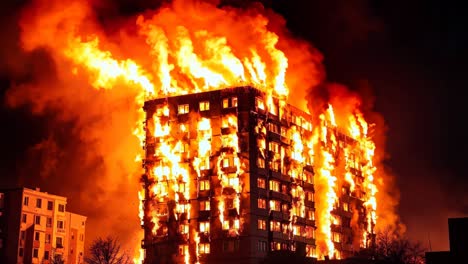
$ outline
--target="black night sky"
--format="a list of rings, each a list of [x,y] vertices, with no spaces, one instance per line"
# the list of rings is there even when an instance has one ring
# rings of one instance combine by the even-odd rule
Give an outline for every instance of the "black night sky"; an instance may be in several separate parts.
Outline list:
[[[448,250],[447,217],[468,216],[467,150],[468,146],[465,127],[467,102],[464,91],[468,86],[467,76],[468,18],[463,7],[455,1],[351,0],[294,0],[270,0],[266,3],[286,18],[288,27],[295,36],[308,40],[323,54],[328,80],[346,84],[352,89],[358,90],[365,86],[371,88],[375,97],[375,109],[384,116],[388,127],[387,138],[387,150],[390,157],[388,165],[393,169],[401,195],[399,211],[410,238],[421,240],[426,247],[430,235],[433,250]],[[24,57],[18,46],[17,12],[26,1],[11,0],[0,3],[1,41],[0,46],[0,77],[2,106],[0,111],[1,135],[0,188],[21,184],[15,174],[27,156],[28,149],[46,136],[48,116],[32,116],[28,108],[9,109],[3,102],[18,62],[11,61],[12,53]],[[150,1],[128,1],[120,1],[120,11],[140,10],[153,6]]]

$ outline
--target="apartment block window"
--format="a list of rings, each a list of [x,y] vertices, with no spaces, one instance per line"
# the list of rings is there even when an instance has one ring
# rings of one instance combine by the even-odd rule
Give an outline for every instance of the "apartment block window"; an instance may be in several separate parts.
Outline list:
[[[208,101],[203,101],[199,103],[199,107],[200,111],[206,111],[210,110],[210,102]]]
[[[41,223],[41,216],[35,216],[35,223],[36,225],[40,225]]]
[[[263,178],[258,178],[257,181],[257,187],[260,188],[265,189],[266,187],[266,180]]]
[[[257,251],[260,252],[266,252],[267,250],[267,242],[265,241],[258,241],[257,246]]]
[[[65,212],[65,205],[63,204],[59,204],[58,209],[59,212]]]
[[[84,234],[80,234],[80,241],[84,241]],[[188,224],[187,227],[188,229]],[[188,231],[187,230],[187,232],[188,232]]]
[[[239,240],[230,240],[226,241],[227,240],[223,241],[223,252],[237,252],[239,249]]]
[[[210,167],[210,162],[209,157],[205,157],[201,158],[200,163],[200,167],[199,165],[200,170],[208,170]]]
[[[270,200],[270,209],[274,211],[280,211],[280,201],[276,200]]]
[[[206,200],[208,201],[200,201],[200,211],[209,211],[210,209],[210,201]]]
[[[60,229],[64,229],[64,221],[60,220],[58,220],[57,223],[57,228]]]
[[[178,114],[181,115],[181,114],[185,114],[189,113],[189,104],[180,104],[182,105],[178,105]]]
[[[341,234],[336,232],[332,232],[332,238],[333,242],[340,243],[341,241]]]
[[[19,255],[21,257],[25,256],[24,255],[24,249],[23,248],[19,248],[18,256]]]
[[[266,230],[266,221],[263,219],[258,219],[258,229],[261,230]]]
[[[199,225],[200,232],[205,233],[209,233],[210,231],[210,223],[207,221],[203,222],[200,222]]]
[[[286,184],[282,184],[281,187],[281,192],[285,194],[289,193],[288,192],[288,186]]]
[[[48,217],[47,218],[46,223],[46,227],[50,228],[51,226],[52,228],[52,218]]]
[[[49,210],[53,210],[53,202],[52,201],[48,201],[47,204],[47,209]]]
[[[237,97],[229,97],[231,98],[227,98],[223,99],[223,108],[227,108],[236,107],[238,106],[238,101]]]
[[[222,161],[222,167],[225,168],[234,166],[234,158],[232,157],[225,157]]]
[[[189,254],[189,249],[188,245],[179,245],[179,255],[185,256],[183,255],[188,254]]]
[[[288,213],[289,211],[289,205],[285,203],[283,204],[282,205],[282,212],[284,213]],[[296,214],[300,216],[300,212],[299,214]]]
[[[187,224],[181,224],[179,227],[179,232],[182,234],[188,234],[189,232],[189,225]]]
[[[343,202],[342,205],[343,210],[347,212],[349,211],[349,204],[345,202]]]
[[[257,205],[259,209],[266,209],[266,199],[260,198],[258,198],[257,203],[258,203]]]
[[[45,237],[45,242],[46,244],[50,244],[51,242],[51,234],[46,234]]]
[[[223,221],[222,225],[222,229],[225,230],[229,230],[230,229],[230,225],[229,221]]]
[[[26,231],[22,230],[20,232],[20,239],[23,240],[25,239],[25,232]]]
[[[269,150],[275,153],[279,153],[280,150],[279,145],[277,142],[269,142]]]
[[[33,258],[38,258],[38,250],[39,249],[35,248],[33,250]]]
[[[270,221],[270,230],[276,232],[281,232],[281,223],[278,221]]]
[[[199,190],[202,191],[209,190],[210,188],[210,181],[208,180],[201,180],[199,183]]]
[[[27,215],[26,214],[22,214],[22,222],[25,223],[27,222]]]
[[[23,205],[28,206],[29,204],[29,197],[27,196],[24,197]]]
[[[307,219],[310,220],[315,220],[315,214],[313,210],[311,209],[309,209],[305,212],[307,212]]]
[[[261,158],[258,158],[257,163],[258,168],[265,168],[265,159]]]
[[[36,201],[36,207],[38,208],[42,208],[42,199],[38,198]]]
[[[306,198],[306,200],[312,202],[314,201],[314,193],[309,191],[307,191],[305,192]]]
[[[59,248],[63,248],[63,238],[61,237],[56,237],[56,247]]]
[[[209,254],[210,252],[210,244],[208,243],[200,243],[199,246],[199,253],[202,254]]]
[[[47,260],[49,259],[49,251],[45,251],[44,254],[44,259]]]
[[[40,239],[40,233],[39,232],[35,232],[35,241],[39,241]]]
[[[280,187],[280,183],[279,182],[274,180],[270,180],[269,183],[270,190],[274,191],[279,192]]]
[[[265,106],[264,101],[260,98],[256,98],[255,100],[255,104],[256,108],[263,110],[265,110]]]

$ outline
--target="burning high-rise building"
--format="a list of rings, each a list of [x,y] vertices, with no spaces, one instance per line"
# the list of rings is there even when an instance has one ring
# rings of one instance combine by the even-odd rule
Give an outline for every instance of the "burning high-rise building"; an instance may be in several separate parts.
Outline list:
[[[87,186],[96,186],[99,193],[108,198],[101,201],[110,212],[138,213],[131,202],[139,190],[141,223],[144,228],[143,246],[147,262],[224,262],[230,259],[235,262],[256,262],[273,250],[284,249],[319,258],[343,258],[372,243],[374,229],[394,225],[398,219],[394,212],[397,196],[388,195],[392,187],[382,162],[385,156],[381,120],[372,114],[365,117],[378,124],[375,128],[365,120],[364,115],[371,113],[367,103],[364,111],[360,97],[341,86],[326,84],[321,54],[307,43],[290,36],[283,18],[260,5],[240,8],[219,5],[220,1],[167,1],[155,10],[148,10],[131,17],[105,18],[107,4],[101,6],[94,1],[74,0],[69,2],[44,0],[36,0],[21,13],[21,45],[26,52],[45,51],[54,63],[53,78],[45,78],[41,72],[37,82],[13,88],[8,98],[11,105],[32,104],[35,111],[57,110],[57,120],[74,123],[85,164],[92,168],[99,167],[98,173]],[[144,171],[141,190],[136,186],[142,171],[142,159]],[[116,194],[129,204],[112,203]],[[102,212],[102,223],[108,224],[110,213]],[[92,199],[89,207],[97,206]],[[122,226],[120,220],[113,225]]]
[[[238,87],[222,90],[155,99],[145,103],[146,125],[145,158],[143,164],[146,172],[142,179],[144,190],[141,194],[142,204],[142,224],[145,231],[142,247],[146,250],[145,263],[257,263],[271,251],[280,250],[298,251],[309,257],[345,258],[371,243],[375,223],[374,188],[372,181],[372,145],[361,133],[364,128],[357,118],[353,128],[341,128],[336,126],[332,107],[319,117],[319,124],[313,124],[312,116],[280,100],[251,87]]]

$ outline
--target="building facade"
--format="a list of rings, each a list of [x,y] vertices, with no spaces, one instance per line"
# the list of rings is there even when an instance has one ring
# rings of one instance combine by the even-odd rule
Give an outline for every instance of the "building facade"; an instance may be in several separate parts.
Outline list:
[[[83,257],[84,251],[84,237],[86,221],[86,217],[68,212],[66,210],[67,198],[39,191],[40,189],[17,188],[17,189],[0,190],[0,240],[2,241],[0,245],[0,259],[2,263],[51,263],[52,259],[56,258],[60,258],[67,263],[84,263]]]
[[[369,195],[363,186],[365,179],[361,170],[365,163],[350,158],[359,153],[358,142],[323,118],[318,119],[324,129],[318,130],[312,128],[312,116],[251,86],[228,89],[157,99],[145,102],[146,124],[145,158],[143,163],[146,173],[142,176],[141,211],[143,234],[142,247],[145,251],[145,263],[259,263],[269,252],[282,250],[293,251],[305,257],[345,258],[361,248],[368,246],[372,238],[374,222],[364,202]],[[317,174],[324,175],[326,166],[330,167],[327,171],[342,174],[336,178],[336,183],[324,183],[317,180]],[[340,159],[346,161],[340,168],[337,164]],[[334,158],[336,162],[331,162],[323,157]],[[324,152],[317,156],[317,151]]]

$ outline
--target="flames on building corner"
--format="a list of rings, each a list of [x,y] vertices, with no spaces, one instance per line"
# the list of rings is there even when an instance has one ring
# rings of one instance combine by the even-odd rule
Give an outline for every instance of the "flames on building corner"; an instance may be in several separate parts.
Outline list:
[[[23,32],[21,37],[23,48],[29,50],[45,47],[52,55],[56,63],[68,68],[78,78],[85,76],[93,88],[100,89],[133,89],[137,95],[134,102],[138,110],[139,120],[129,132],[139,138],[143,148],[147,131],[156,138],[180,131],[184,132],[185,127],[173,127],[159,117],[170,116],[168,107],[151,117],[153,123],[147,124],[150,129],[145,131],[145,114],[142,108],[145,101],[157,98],[188,94],[240,86],[252,86],[264,92],[267,98],[262,108],[273,113],[281,113],[288,102],[318,118],[302,124],[313,132],[311,138],[304,138],[293,126],[287,133],[293,143],[291,157],[299,163],[312,158],[316,172],[315,183],[320,190],[316,198],[317,244],[316,257],[333,256],[335,251],[332,239],[331,226],[335,220],[331,212],[337,205],[337,198],[344,181],[353,189],[356,184],[349,170],[358,166],[363,173],[366,194],[363,198],[368,220],[367,231],[362,233],[360,245],[365,248],[369,243],[369,235],[377,228],[394,224],[388,221],[394,213],[386,188],[386,177],[380,160],[375,158],[376,152],[385,152],[377,147],[373,139],[373,125],[367,122],[358,103],[350,105],[341,105],[339,98],[330,98],[324,109],[307,109],[307,92],[323,81],[321,55],[303,42],[287,35],[282,18],[268,10],[257,7],[253,9],[218,8],[212,3],[197,1],[174,1],[154,11],[147,11],[122,23],[117,33],[108,31],[99,24],[91,2],[77,0],[68,2],[37,0],[23,12],[21,23]],[[154,166],[150,175],[154,183],[149,194],[157,199],[172,195],[176,204],[174,218],[183,212],[190,215],[190,204],[181,203],[189,198],[190,188],[194,188],[188,181],[188,168],[180,166],[185,146],[180,142],[162,142],[156,151],[167,159],[166,165]],[[238,233],[243,220],[240,216],[233,225],[225,224],[224,216],[226,198],[233,199],[235,209],[240,213],[239,200],[242,184],[238,179],[231,179],[220,170],[217,175],[222,187],[230,187],[236,191],[230,197],[218,196],[219,221],[233,233]],[[201,117],[194,121],[198,129],[196,155],[190,165],[199,174],[210,151],[209,137],[211,128],[210,120]],[[221,121],[232,132],[223,138],[223,147],[232,149],[236,176],[242,174],[243,166],[236,155],[238,151],[237,124],[236,116],[229,116]],[[345,148],[345,164],[339,176],[334,154],[339,146],[335,133],[338,129],[357,141],[357,149]],[[291,191],[294,200],[291,216],[304,216],[304,192],[298,187]],[[154,233],[163,232],[158,223],[158,212],[156,208],[145,211],[141,201],[139,215],[142,220],[146,217],[151,218]],[[293,168],[292,177],[302,177],[301,173]],[[141,191],[137,195],[140,201],[145,200],[145,192]],[[273,103],[273,97],[280,99],[279,110]],[[197,231],[190,234],[194,241],[199,241]],[[134,158],[137,164],[142,162],[142,154]],[[224,160],[221,155],[216,162],[221,167]],[[353,95],[353,100],[359,101],[359,97]],[[280,158],[285,154],[279,151]],[[259,126],[255,129],[265,129]]]

